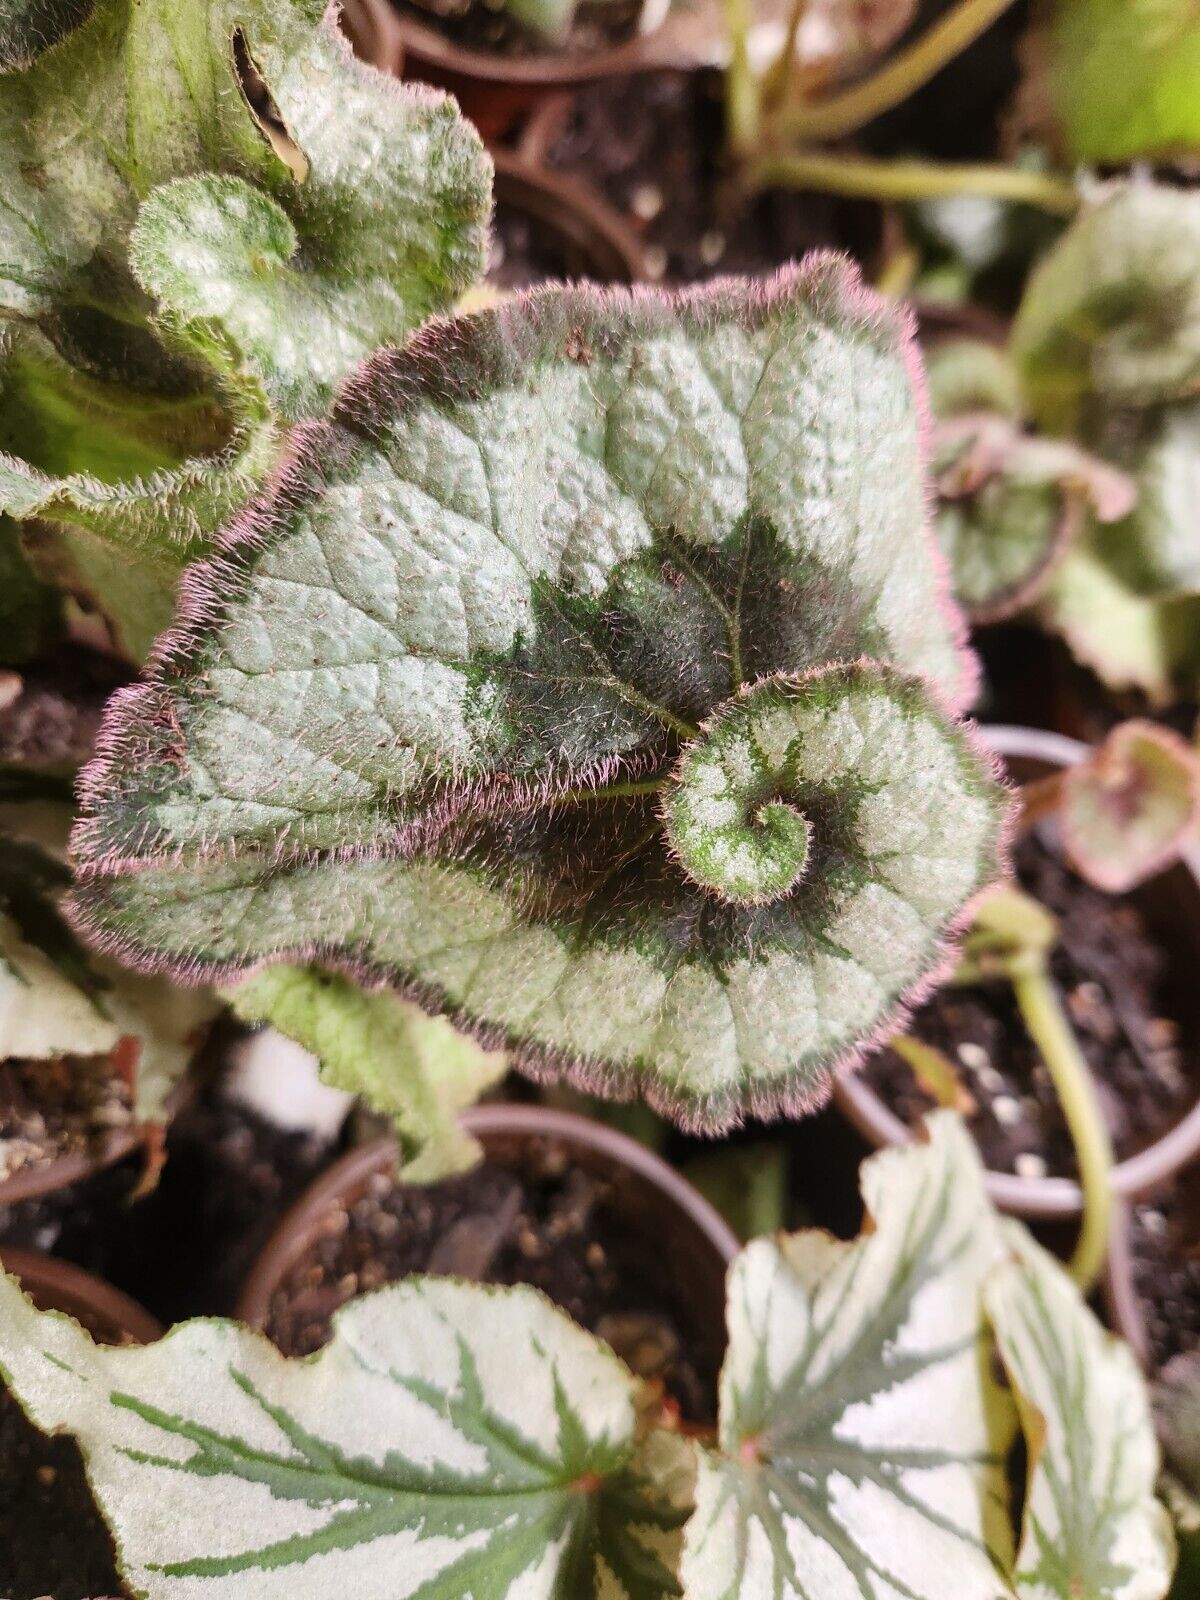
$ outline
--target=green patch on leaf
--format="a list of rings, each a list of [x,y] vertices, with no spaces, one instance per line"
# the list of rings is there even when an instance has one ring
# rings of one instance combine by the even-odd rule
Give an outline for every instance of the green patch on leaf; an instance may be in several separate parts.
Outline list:
[[[178,640],[150,681],[113,702],[103,758],[87,777],[79,914],[105,944],[155,968],[224,974],[309,953],[393,982],[515,1052],[519,1065],[646,1097],[691,1122],[719,1127],[748,1109],[803,1108],[929,974],[971,895],[997,875],[1003,799],[964,731],[928,697],[959,705],[971,685],[929,550],[915,404],[900,329],[839,265],[819,261],[765,289],[735,284],[681,298],[550,291],[444,326],[374,360],[346,391],[331,423],[308,432],[276,494],[198,581]],[[671,814],[711,723],[747,737],[749,834],[802,815],[812,835],[804,867],[751,894],[704,867],[704,808]],[[736,740],[722,757],[736,778]]]
[[[229,990],[226,996],[240,1017],[253,1022],[266,1022],[318,1057],[325,1084],[366,1097],[375,1109],[391,1117],[401,1144],[402,1175],[410,1182],[430,1182],[471,1166],[480,1155],[478,1143],[458,1126],[456,1115],[502,1078],[507,1064],[503,1053],[486,1052],[443,1019],[430,1017],[421,1008],[384,989],[367,992],[350,980],[315,969],[280,966],[264,971]]]
[[[334,1588],[360,1600],[534,1600],[664,1600],[677,1594],[676,1555],[690,1488],[690,1451],[682,1441],[662,1434],[639,1444],[635,1381],[615,1356],[528,1288],[498,1292],[446,1281],[414,1279],[355,1301],[337,1314],[333,1342],[308,1362],[286,1361],[260,1336],[226,1321],[191,1321],[149,1349],[104,1350],[67,1318],[38,1314],[10,1278],[0,1281],[0,1372],[39,1427],[72,1431],[81,1444],[94,1491],[114,1533],[127,1583],[144,1600],[187,1600],[201,1592],[219,1600],[323,1600]]]
[[[1070,158],[1078,162],[1111,164],[1192,154],[1200,144],[1200,21],[1191,0],[1057,0],[1043,46],[1048,56],[1046,80]]]
[[[1020,1600],[1160,1600],[1169,1587],[1174,1561],[1174,1543],[1166,1510],[1154,1497],[1158,1458],[1145,1387],[1131,1351],[1103,1330],[1058,1264],[1018,1226],[1005,1223],[1005,1243],[1011,1258],[990,1278],[986,1297],[1001,1356],[1015,1392],[1028,1447],[1028,1478],[1015,1584]]]

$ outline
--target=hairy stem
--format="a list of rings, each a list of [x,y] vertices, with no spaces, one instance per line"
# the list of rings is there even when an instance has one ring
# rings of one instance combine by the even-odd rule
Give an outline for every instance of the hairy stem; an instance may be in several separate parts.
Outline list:
[[[763,157],[749,169],[748,179],[753,188],[784,186],[812,189],[881,200],[909,201],[972,194],[1031,205],[1063,216],[1075,212],[1080,201],[1074,186],[1064,179],[1001,164],[945,164],[913,160],[880,160],[813,150]]]
[[[851,133],[909,97],[966,48],[1006,10],[1013,0],[962,0],[914,42],[863,81],[822,101],[793,107],[782,120],[785,131],[807,141],[826,141]]]
[[[1095,1284],[1103,1269],[1108,1250],[1113,1208],[1111,1185],[1113,1154],[1109,1132],[1100,1108],[1091,1073],[1042,959],[1014,963],[1010,978],[1023,1020],[1051,1075],[1076,1152],[1083,1195],[1083,1211],[1080,1235],[1068,1270],[1085,1293]]]

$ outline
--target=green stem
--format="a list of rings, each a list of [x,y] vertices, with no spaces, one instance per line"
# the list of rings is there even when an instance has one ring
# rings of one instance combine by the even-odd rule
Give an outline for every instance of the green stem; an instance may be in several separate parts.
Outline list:
[[[739,153],[752,150],[758,141],[761,119],[760,87],[749,60],[748,36],[751,24],[751,14],[747,0],[724,0],[725,19],[730,41],[730,58],[726,74],[726,101],[727,139],[733,151]]]
[[[801,23],[808,8],[809,0],[791,0],[789,13],[783,45],[777,57],[763,78],[761,93],[762,105],[768,114],[778,107],[784,100],[791,82],[796,44]]]
[[[1113,1155],[1111,1141],[1088,1066],[1043,962],[1039,959],[1016,964],[1010,975],[1016,999],[1028,1032],[1040,1052],[1053,1081],[1076,1152],[1083,1195],[1083,1213],[1080,1233],[1069,1271],[1085,1293],[1095,1284],[1103,1269],[1108,1251],[1113,1209],[1111,1182]]]
[[[627,780],[603,786],[588,787],[552,792],[538,804],[556,808],[567,805],[601,803],[614,799],[650,795],[660,792],[666,783],[662,778],[641,780]]]
[[[1032,205],[1057,214],[1070,215],[1077,209],[1080,200],[1072,184],[1063,179],[1002,164],[944,164],[914,160],[882,160],[816,152],[799,152],[762,158],[749,169],[751,187],[790,186],[883,200],[910,201],[973,194]]]
[[[839,138],[861,127],[909,97],[966,48],[1006,10],[1013,0],[962,0],[912,44],[863,81],[820,102],[797,106],[783,119],[785,130],[804,140],[818,142]]]

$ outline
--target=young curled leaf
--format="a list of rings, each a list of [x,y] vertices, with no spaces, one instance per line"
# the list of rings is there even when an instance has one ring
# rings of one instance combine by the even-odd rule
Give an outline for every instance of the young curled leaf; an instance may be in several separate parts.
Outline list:
[[[142,1600],[323,1600],[336,1591],[359,1600],[461,1600],[469,1594],[495,1600],[664,1600],[680,1594],[674,1572],[690,1492],[690,1448],[663,1433],[639,1443],[634,1379],[613,1354],[530,1289],[499,1291],[434,1279],[413,1279],[352,1302],[336,1316],[333,1341],[310,1361],[285,1361],[261,1335],[216,1319],[185,1323],[148,1348],[104,1349],[65,1316],[37,1312],[12,1279],[0,1276],[0,1373],[38,1427],[72,1433],[81,1445],[94,1493],[113,1532],[124,1578]]]
[[[1063,841],[1074,865],[1087,879],[1106,892],[1121,893],[1137,885],[1167,866],[1200,825],[1200,757],[1185,740],[1168,728],[1145,720],[1130,720],[1115,727],[1089,758],[1063,774],[1060,816]]]
[[[979,413],[960,416],[938,424],[935,435],[935,465],[939,498],[937,534],[950,560],[957,597],[977,624],[999,621],[1034,603],[1054,570],[1091,519],[1104,524],[1127,516],[1135,500],[1134,484],[1126,475],[1068,442],[1035,437],[1004,417]]]
[[[1019,1410],[1027,1445],[1027,1488],[1015,1583],[1018,1600],[1161,1600],[1170,1587],[1175,1551],[1168,1513],[1154,1495],[1159,1458],[1146,1389],[1130,1349],[1103,1329],[1059,1264],[1017,1224],[1004,1223],[1008,1259],[992,1276],[985,1290],[988,1313]]]
[[[234,526],[218,561],[191,576],[184,618],[151,681],[114,700],[85,796],[78,914],[103,944],[155,969],[233,975],[271,960],[320,958],[388,980],[515,1052],[518,1065],[647,1098],[695,1125],[722,1126],[748,1109],[806,1108],[825,1094],[831,1072],[892,1023],[938,965],[971,897],[997,875],[1005,797],[948,705],[970,691],[926,528],[918,427],[903,330],[839,263],[819,259],[765,288],[732,282],[683,297],[550,290],[441,327],[373,361],[348,388],[330,424],[306,430],[276,495]]]
[[[1034,417],[1047,431],[1091,438],[1099,417],[1112,408],[1140,408],[1189,397],[1200,381],[1200,193],[1134,181],[1113,186],[1084,208],[1030,276],[1013,329],[1013,352]]]
[[[960,1121],[943,1112],[929,1119],[930,1142],[876,1156],[863,1167],[864,1194],[872,1226],[849,1245],[816,1230],[750,1244],[732,1268],[729,1285],[729,1350],[722,1376],[719,1451],[702,1453],[695,1515],[686,1533],[682,1578],[688,1600],[735,1600],[761,1595],[777,1600],[843,1600],[900,1595],[916,1600],[999,1600],[1013,1556],[1005,1462],[1016,1431],[1012,1403],[992,1374],[981,1290],[998,1252],[998,1224],[985,1195],[980,1162]]]

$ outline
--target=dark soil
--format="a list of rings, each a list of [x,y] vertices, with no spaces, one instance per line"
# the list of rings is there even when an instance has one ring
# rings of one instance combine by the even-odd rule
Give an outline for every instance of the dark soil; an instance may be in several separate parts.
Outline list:
[[[46,1437],[29,1423],[8,1391],[0,1386],[0,1594],[7,1600],[90,1600],[94,1597],[127,1595],[117,1573],[113,1545],[88,1486],[78,1445],[70,1437]],[[90,1324],[90,1331],[101,1342],[122,1343],[111,1326]]]
[[[104,705],[115,688],[128,681],[128,672],[113,657],[80,645],[67,644],[52,657],[21,669],[21,694],[0,710],[0,763],[68,771],[76,768],[90,756]]]
[[[549,40],[507,13],[504,0],[400,0],[397,9],[423,23],[434,26],[458,47],[509,56],[527,56],[559,52],[582,57],[614,47],[635,36],[643,9],[641,0],[582,0],[563,39]]]
[[[554,1140],[533,1142],[519,1167],[488,1161],[463,1176],[430,1187],[402,1186],[384,1175],[373,1179],[365,1195],[350,1206],[333,1209],[319,1239],[291,1272],[272,1303],[268,1326],[269,1335],[288,1355],[308,1354],[329,1340],[332,1313],[355,1295],[423,1271],[498,1285],[530,1284],[544,1292],[579,1323],[610,1343],[640,1377],[661,1380],[687,1419],[704,1423],[715,1418],[717,1363],[696,1359],[690,1347],[698,1342],[667,1281],[655,1240],[636,1234],[618,1213],[609,1184],[571,1164],[567,1152]]]
[[[1172,1015],[1170,962],[1132,899],[1103,894],[1081,881],[1033,834],[1023,837],[1015,855],[1020,884],[1059,919],[1060,938],[1052,959],[1052,971],[1097,1084],[1119,1159],[1131,1156],[1167,1131],[1195,1101],[1197,1069],[1194,1040],[1185,1039]],[[947,1054],[977,1106],[969,1121],[989,1169],[1032,1177],[1076,1172],[1074,1154],[1051,1080],[1025,1028],[1008,985],[943,989],[914,1016],[907,1032]],[[888,1106],[913,1124],[934,1104],[898,1056],[885,1050],[864,1065],[863,1072]]]
[[[112,1238],[102,1273],[168,1324],[195,1315],[231,1315],[244,1278],[279,1218],[337,1152],[335,1144],[325,1138],[280,1128],[224,1094],[218,1080],[205,1086],[175,1118],[168,1133],[166,1163],[157,1191],[126,1212]]]
[[[591,262],[582,258],[581,252],[570,249],[556,238],[547,236],[547,231],[538,221],[516,207],[499,202],[495,209],[487,276],[488,283],[500,290],[518,290],[552,280],[563,280],[596,276]]]
[[[1177,1182],[1130,1208],[1130,1241],[1135,1287],[1141,1300],[1151,1360],[1156,1371],[1177,1354],[1200,1349],[1200,1232],[1195,1177],[1190,1185]]]
[[[882,237],[881,209],[872,203],[788,190],[768,192],[747,210],[734,209],[722,183],[723,107],[720,76],[703,72],[647,74],[585,87],[575,96],[562,128],[546,153],[549,165],[581,175],[643,229],[648,276],[672,283],[701,281],[723,273],[765,273],[820,246],[844,249],[866,264],[877,257]]]
[[[129,1126],[132,1116],[130,1086],[114,1073],[110,1057],[69,1058],[32,1062],[13,1060],[0,1062],[0,1182],[34,1168],[40,1168],[69,1155],[88,1154],[106,1135]]]

